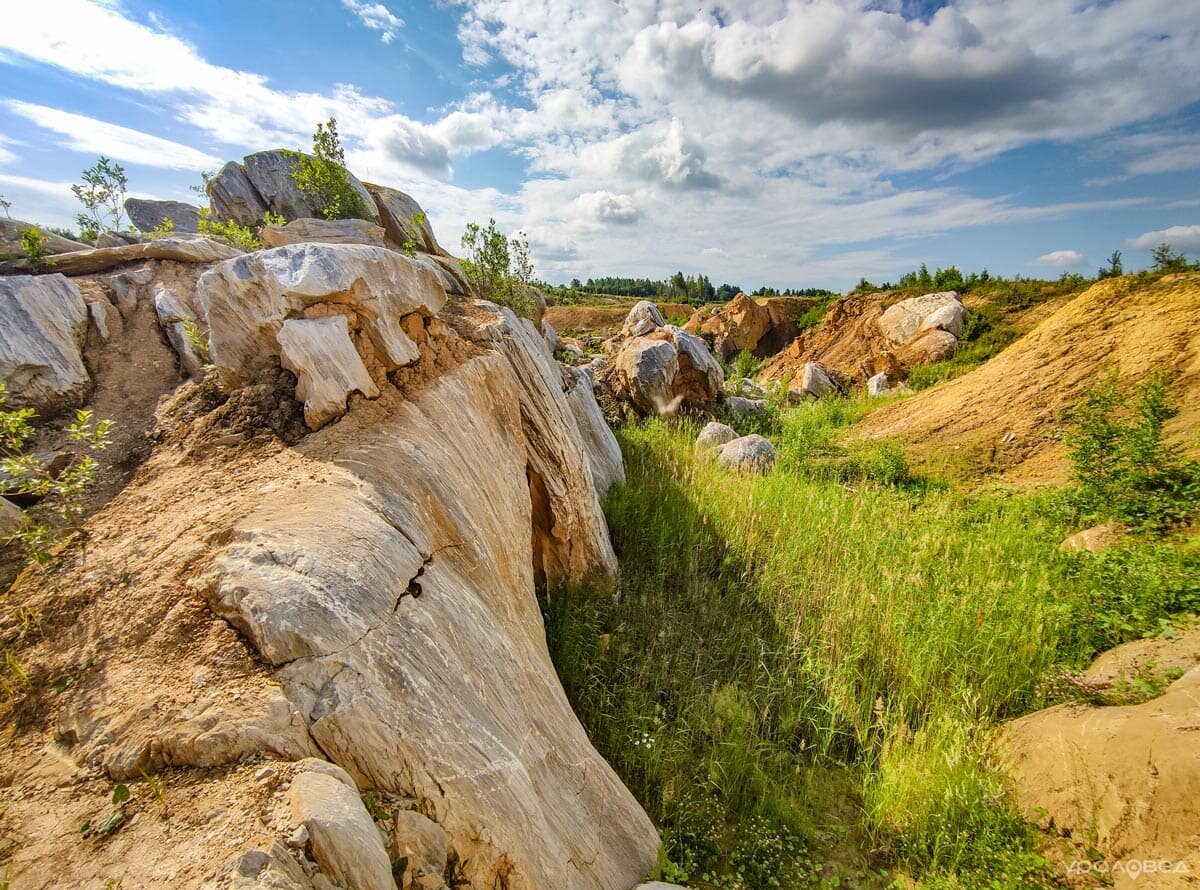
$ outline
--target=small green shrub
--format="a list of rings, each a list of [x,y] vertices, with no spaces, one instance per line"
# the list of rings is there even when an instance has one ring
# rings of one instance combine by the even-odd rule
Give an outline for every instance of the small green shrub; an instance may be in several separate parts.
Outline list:
[[[419,211],[412,216],[411,221],[411,226],[414,236],[405,240],[401,246],[402,250],[409,256],[415,256],[418,244],[415,233],[419,232],[428,220],[425,213]]]
[[[199,230],[201,234],[224,242],[238,249],[248,252],[252,252],[262,249],[262,243],[258,235],[253,229],[239,224],[232,220],[220,221],[213,218],[210,208],[201,208],[199,212]]]
[[[367,209],[363,197],[351,184],[337,128],[336,119],[331,117],[327,122],[318,124],[313,136],[312,154],[290,153],[295,163],[292,173],[293,181],[306,200],[325,218],[330,220],[367,217]]]
[[[47,265],[46,258],[49,255],[46,248],[49,238],[37,228],[31,227],[25,229],[21,232],[20,239],[23,253],[32,268],[36,270],[42,269]]]
[[[1060,646],[1064,658],[1071,663],[1085,663],[1097,653],[1127,641],[1159,634],[1170,627],[1174,616],[1180,613],[1200,612],[1200,552],[1165,544],[1122,547],[1099,553],[1081,553],[1064,556],[1066,585],[1079,593],[1071,608],[1074,617],[1067,626]]]
[[[185,318],[180,322],[185,336],[194,349],[199,358],[207,364],[210,360],[210,346],[208,340],[195,320]]]
[[[833,299],[826,299],[817,303],[805,311],[798,322],[797,326],[801,331],[818,326],[823,320]]]
[[[461,263],[469,281],[481,297],[507,307],[523,317],[533,317],[534,301],[530,293],[532,269],[528,253],[528,241],[519,236],[508,238],[496,228],[495,220],[490,218],[486,227],[473,222],[468,224],[460,242],[469,254]]]
[[[101,156],[94,165],[81,173],[84,182],[71,186],[72,193],[84,206],[86,212],[77,215],[76,220],[84,240],[93,241],[102,233],[124,229],[126,222],[124,204],[128,181],[122,166],[114,163],[107,157]]]
[[[76,531],[84,511],[84,497],[97,479],[99,464],[92,454],[108,447],[113,425],[109,420],[96,421],[91,411],[80,409],[65,430],[67,438],[83,447],[68,466],[56,475],[52,475],[35,455],[24,453],[34,434],[32,423],[36,413],[31,409],[5,409],[5,387],[0,383],[0,469],[7,478],[7,486],[15,493],[36,499],[36,506],[24,511],[22,526],[7,539],[22,544],[35,564],[44,565],[49,561],[51,548],[58,534]]]
[[[739,350],[728,364],[726,370],[726,378],[734,380],[744,378],[750,379],[754,378],[762,366],[762,362],[755,357],[753,353],[747,350]]]
[[[1200,462],[1183,460],[1179,450],[1163,441],[1163,425],[1179,412],[1168,399],[1168,377],[1154,373],[1133,395],[1120,387],[1113,375],[1093,389],[1080,405],[1066,413],[1065,443],[1072,466],[1076,505],[1083,517],[1118,520],[1140,527],[1157,530],[1188,520],[1200,507]]]
[[[148,237],[152,240],[171,237],[174,235],[175,227],[174,221],[167,217],[163,217],[158,224],[148,233]]]
[[[1153,271],[1157,273],[1169,273],[1182,272],[1188,270],[1188,264],[1184,254],[1173,251],[1171,245],[1164,242],[1156,246],[1152,251]]]

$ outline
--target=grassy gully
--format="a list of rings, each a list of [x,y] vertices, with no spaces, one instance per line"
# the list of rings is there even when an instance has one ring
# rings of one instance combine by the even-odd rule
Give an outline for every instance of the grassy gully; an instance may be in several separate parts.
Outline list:
[[[1071,528],[1071,501],[1060,493],[1018,497],[999,491],[969,495],[911,477],[896,445],[841,448],[835,437],[867,409],[857,403],[837,400],[785,411],[776,430],[781,462],[769,475],[752,478],[723,473],[691,448],[697,428],[690,421],[651,421],[619,430],[630,481],[610,494],[606,508],[623,571],[619,596],[611,599],[568,590],[551,601],[546,618],[551,649],[569,695],[595,742],[664,831],[660,877],[715,887],[884,886],[907,875],[930,887],[1026,887],[1053,881],[1024,822],[1012,811],[987,756],[988,732],[997,722],[1046,704],[1053,677],[1116,642],[1159,629],[1174,612],[1200,606],[1197,553],[1141,540],[1107,555],[1061,553],[1057,545]]]

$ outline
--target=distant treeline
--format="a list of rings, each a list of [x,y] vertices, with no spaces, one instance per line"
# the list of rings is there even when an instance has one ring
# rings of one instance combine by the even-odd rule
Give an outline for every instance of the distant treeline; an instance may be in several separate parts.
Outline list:
[[[566,289],[578,293],[597,294],[670,300],[679,302],[700,303],[729,300],[739,292],[746,292],[740,285],[725,283],[715,288],[706,275],[686,276],[680,271],[666,279],[658,280],[609,276],[589,278],[583,283],[577,278],[572,280]],[[818,288],[788,289],[782,290],[761,286],[750,295],[755,296],[790,296],[823,297],[834,295],[832,291]]]

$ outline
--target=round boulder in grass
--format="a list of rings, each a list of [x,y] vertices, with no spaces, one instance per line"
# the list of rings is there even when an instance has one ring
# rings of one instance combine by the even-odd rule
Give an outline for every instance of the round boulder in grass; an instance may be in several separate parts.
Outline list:
[[[709,423],[702,429],[695,442],[695,448],[702,450],[710,450],[724,445],[736,439],[738,434],[729,425],[714,421]]]
[[[777,459],[776,448],[765,438],[755,433],[732,440],[720,447],[717,454],[719,466],[728,469],[751,472],[768,472],[774,465]]]

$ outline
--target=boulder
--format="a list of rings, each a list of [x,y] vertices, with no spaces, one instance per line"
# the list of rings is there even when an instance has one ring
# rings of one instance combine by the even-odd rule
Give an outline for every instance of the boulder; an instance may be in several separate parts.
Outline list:
[[[329,879],[318,871],[310,876],[283,844],[275,840],[268,850],[247,850],[223,868],[220,887],[228,887],[232,890],[335,890]]]
[[[575,366],[584,364],[587,360],[587,356],[582,345],[576,340],[568,338],[559,338],[559,344],[555,356],[566,365]]]
[[[526,294],[533,307],[533,312],[532,321],[539,329],[543,322],[547,306],[545,295],[540,289],[531,285],[526,285]]]
[[[1060,545],[1060,549],[1064,551],[1082,551],[1095,553],[1110,549],[1118,544],[1130,531],[1129,526],[1122,523],[1108,522],[1080,531],[1066,538]]]
[[[351,339],[346,316],[335,315],[315,318],[293,318],[283,321],[277,335],[281,365],[297,376],[296,398],[303,403],[305,421],[310,429],[316,430],[345,413],[350,393],[357,392],[369,398],[377,398],[379,393]]]
[[[868,379],[867,384],[867,392],[870,397],[883,397],[889,395],[888,378],[886,371],[881,371]]]
[[[90,245],[63,237],[40,227],[33,223],[7,218],[0,218],[0,257],[5,256],[20,257],[25,253],[21,240],[22,233],[31,228],[38,230],[45,239],[43,249],[49,254],[55,254],[90,249]]]
[[[88,300],[85,296],[85,301],[92,324],[103,341],[107,342],[114,333],[120,332],[123,328],[123,321],[119,309],[103,297]]]
[[[735,417],[746,418],[764,414],[766,410],[766,402],[762,399],[750,399],[739,396],[727,396],[724,401],[725,406]]]
[[[606,421],[596,400],[590,378],[581,368],[570,368],[567,373],[573,382],[567,394],[567,400],[582,437],[597,496],[603,498],[613,484],[625,483],[625,475],[622,452],[613,432]]]
[[[173,231],[177,233],[199,233],[199,208],[193,205],[176,201],[127,198],[124,205],[126,212],[134,226],[142,232],[148,233],[168,220],[173,224]]]
[[[301,153],[283,150],[265,150],[246,156],[243,160],[246,177],[269,209],[289,220],[319,217],[321,208],[312,206],[296,185],[292,176]],[[354,175],[348,172],[350,186],[359,193],[363,203],[364,218],[378,222],[378,213],[373,198]]]
[[[237,256],[242,252],[222,242],[200,236],[187,235],[110,247],[103,247],[57,254],[46,259],[44,270],[73,276],[97,273],[125,264],[151,259],[170,260],[187,263],[209,263]],[[0,263],[0,274],[9,274],[32,269],[27,259]]]
[[[703,407],[715,401],[721,393],[724,382],[724,373],[720,364],[713,356],[703,340],[671,324],[663,328],[676,347],[679,358],[679,373],[675,382],[676,393],[682,396],[685,405]]]
[[[761,435],[753,434],[734,439],[719,447],[717,453],[718,464],[725,469],[750,472],[767,472],[773,467],[777,459],[777,453],[773,445]]]
[[[11,407],[32,407],[42,415],[80,404],[92,382],[83,361],[82,348],[88,325],[88,312],[79,288],[62,274],[35,276],[16,276],[0,278],[0,381],[6,388],[6,402]]]
[[[129,320],[136,311],[139,297],[139,290],[152,282],[154,278],[154,270],[150,266],[139,269],[123,271],[108,278],[107,283],[116,297],[116,304],[124,319]]]
[[[205,364],[204,356],[200,355],[188,332],[188,326],[197,324],[196,314],[179,299],[174,290],[158,285],[154,290],[154,307],[160,325],[179,359],[181,372],[186,376],[195,376],[201,373]]]
[[[361,219],[329,220],[309,218],[300,218],[292,221],[283,226],[264,226],[259,234],[264,247],[270,248],[299,243],[365,244],[380,247],[388,247],[383,229],[371,222]]]
[[[679,371],[678,352],[669,340],[635,336],[625,342],[614,359],[613,375],[617,384],[613,389],[643,413],[661,415],[674,414],[683,399],[675,394],[674,381]]]
[[[767,308],[748,297],[743,293],[739,293],[723,307],[720,313],[701,325],[701,332],[712,336],[715,352],[723,358],[728,358],[740,351],[755,352],[760,341],[771,328],[771,316]]]
[[[794,402],[813,401],[842,388],[841,377],[837,372],[818,362],[807,362],[802,367],[800,376],[798,381],[792,383],[788,391],[789,400]]]
[[[766,388],[753,380],[748,378],[740,378],[735,381],[726,381],[724,388],[724,392],[728,395],[737,395],[753,399],[761,399],[766,397],[767,393]]]
[[[433,254],[445,253],[436,240],[427,215],[413,198],[399,190],[364,182],[364,187],[370,195],[378,212],[379,223],[385,229],[387,236],[394,246],[399,248],[411,242],[416,250]],[[425,218],[421,225],[417,225],[414,220],[419,217]]]
[[[652,302],[643,300],[635,304],[628,314],[619,335],[620,339],[642,336],[665,326],[665,321],[657,306]]]
[[[617,396],[643,414],[669,415],[684,407],[704,407],[713,403],[720,395],[724,381],[722,368],[701,339],[675,326],[665,325],[645,335],[636,335],[621,342],[605,379]],[[652,323],[657,311],[653,304],[646,302],[637,305],[645,307],[637,318],[632,312],[626,326],[632,330],[640,330]]]
[[[426,317],[438,313],[447,298],[431,266],[391,250],[363,245],[340,245],[300,243],[249,254],[219,264],[208,270],[197,282],[197,295],[210,331],[211,360],[229,387],[242,385],[273,366],[280,353],[278,335],[284,321],[320,309],[322,314],[352,310],[354,335],[361,334],[360,348],[371,350],[370,360],[386,374],[419,358],[418,347],[403,330],[402,319],[413,312]]]
[[[965,316],[965,310],[961,298],[955,291],[923,295],[903,300],[886,309],[878,319],[879,330],[889,341],[898,346],[908,345],[925,332],[940,331],[950,334],[956,339],[961,332]]]
[[[608,363],[603,357],[597,356],[585,363],[579,366],[579,370],[584,373],[595,383],[597,376],[608,367]]]
[[[307,829],[312,854],[324,873],[347,890],[395,890],[396,886],[391,873],[391,863],[379,831],[354,787],[326,774],[306,771],[295,776],[287,793],[294,820]]]
[[[447,294],[473,299],[475,295],[474,290],[458,260],[447,255],[437,254],[427,254],[421,256],[422,261],[431,262],[433,267],[437,272]]]
[[[269,207],[251,182],[244,167],[239,163],[231,161],[225,164],[217,174],[207,184],[206,188],[213,214],[220,220],[232,221],[244,226],[251,227],[259,225]]]
[[[440,876],[444,873],[448,856],[448,839],[443,829],[434,822],[418,812],[402,809],[394,814],[392,833],[395,858],[407,858],[408,872],[415,876],[434,875]]]
[[[957,349],[958,339],[956,335],[947,330],[935,329],[922,332],[905,346],[902,353],[905,363],[909,365],[939,361],[951,357]]]
[[[95,248],[115,248],[130,245],[146,243],[148,239],[142,234],[130,231],[114,231],[102,232],[96,239]]]
[[[695,447],[699,450],[709,450],[714,449],[733,441],[738,437],[736,431],[731,427],[723,423],[711,421],[700,432],[695,442]]]

